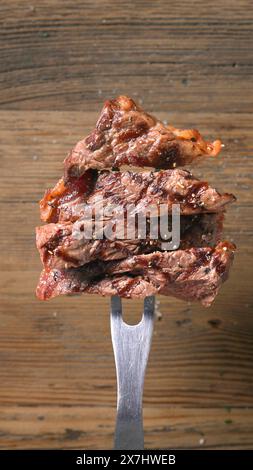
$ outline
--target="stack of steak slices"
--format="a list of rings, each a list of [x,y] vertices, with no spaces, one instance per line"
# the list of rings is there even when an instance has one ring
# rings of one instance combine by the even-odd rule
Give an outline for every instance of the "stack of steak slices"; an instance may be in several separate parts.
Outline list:
[[[221,194],[206,182],[200,181],[189,172],[179,168],[203,157],[216,156],[222,147],[220,141],[205,142],[197,130],[180,130],[164,124],[146,113],[129,98],[122,97],[106,102],[93,132],[76,145],[64,162],[64,175],[53,189],[47,191],[40,203],[41,219],[48,224],[37,227],[36,236],[38,249],[44,266],[37,289],[37,296],[41,299],[48,299],[60,294],[93,293],[104,295],[116,295],[129,298],[141,298],[159,293],[191,301],[198,300],[207,306],[213,301],[223,281],[227,278],[235,248],[233,244],[221,240],[224,213],[228,204],[236,198],[231,194]],[[172,225],[171,213],[174,204],[180,204],[180,244],[170,251],[164,250],[164,240],[158,229],[158,236],[154,238],[151,229],[153,218],[160,215],[160,207],[166,208],[170,229]],[[141,214],[146,220],[146,233],[140,236],[136,226],[136,214]],[[126,214],[134,220],[134,236],[129,237],[125,224]],[[127,164],[131,171],[125,171],[121,168]],[[111,237],[107,238],[106,233],[111,233]],[[113,237],[117,225],[117,233]]]

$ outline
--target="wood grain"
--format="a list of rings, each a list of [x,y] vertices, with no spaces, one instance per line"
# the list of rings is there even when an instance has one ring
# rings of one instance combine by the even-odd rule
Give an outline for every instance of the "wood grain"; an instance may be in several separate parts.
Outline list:
[[[220,189],[237,194],[238,201],[228,212],[225,227],[226,237],[237,244],[238,250],[230,279],[224,286],[214,305],[209,309],[170,298],[159,297],[162,319],[157,321],[145,385],[144,404],[146,443],[147,448],[253,448],[253,350],[252,245],[253,225],[252,218],[253,132],[251,77],[253,64],[251,51],[253,11],[250,1],[214,1],[207,7],[205,2],[146,2],[78,1],[74,2],[40,1],[33,3],[15,0],[0,3],[0,187],[1,245],[0,280],[0,448],[111,448],[115,415],[116,388],[114,364],[109,330],[108,299],[90,296],[55,299],[49,302],[39,302],[33,295],[41,266],[34,244],[34,226],[40,223],[37,203],[46,188],[54,183],[61,174],[63,158],[76,141],[92,129],[104,98],[125,92],[143,102],[146,109],[177,126],[197,127],[208,137],[221,137],[225,145],[222,155],[195,168],[193,173],[207,179]],[[133,323],[141,313],[141,301],[124,301],[125,317]]]
[[[253,3],[249,0],[214,0],[208,4],[202,0],[193,1],[183,0],[179,2],[163,0],[148,2],[144,0],[127,1],[97,0],[63,2],[59,0],[48,0],[32,2],[21,0],[1,0],[0,15],[1,59],[0,65],[2,86],[0,104],[1,109],[57,109],[96,110],[103,99],[123,92],[140,98],[149,109],[192,111],[203,110],[237,112],[251,112],[253,103],[252,94],[241,92],[250,88],[253,68],[252,61]]]

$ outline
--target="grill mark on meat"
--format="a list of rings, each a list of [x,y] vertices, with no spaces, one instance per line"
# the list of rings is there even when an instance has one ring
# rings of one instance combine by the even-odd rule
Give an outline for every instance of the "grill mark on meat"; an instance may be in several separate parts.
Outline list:
[[[87,169],[92,168],[100,170],[124,165],[147,166],[167,169],[187,164],[201,156],[216,156],[221,148],[221,142],[217,140],[213,143],[205,141],[197,130],[181,130],[170,126],[166,126],[160,121],[143,111],[134,101],[127,97],[121,96],[114,100],[107,101],[104,106],[95,128],[88,137],[79,142],[65,160],[66,175],[78,176],[84,173]]]
[[[58,181],[54,188],[46,191],[40,203],[40,212],[42,221],[49,222],[56,222],[60,219],[64,219],[67,220],[73,217],[71,207],[84,202],[92,190],[97,179],[97,172],[93,170],[88,170],[85,175],[77,178],[71,177],[65,180],[62,178]]]
[[[147,238],[144,240],[136,238],[135,240],[119,240],[111,241],[104,238],[100,240],[77,240],[72,236],[73,229],[73,225],[69,223],[67,224],[51,224],[37,228],[37,246],[40,252],[41,259],[45,267],[49,268],[58,267],[77,267],[95,260],[100,260],[121,259],[141,253],[148,253],[156,251],[162,251],[162,239],[154,240],[150,239],[150,226],[148,222],[147,227]],[[224,215],[222,214],[207,214],[181,217],[181,236],[180,249],[184,249],[192,247],[214,246],[220,239]],[[86,224],[82,221],[82,230]],[[155,259],[151,261],[154,263]]]
[[[227,194],[222,195],[208,185],[208,183],[197,180],[188,172],[183,170],[165,170],[158,173],[149,172],[139,173],[137,177],[133,172],[116,172],[100,176],[101,182],[95,185],[93,193],[88,197],[87,202],[88,204],[98,193],[104,196],[124,205],[129,202],[125,195],[130,193],[134,198],[130,201],[138,207],[138,203],[142,202],[146,208],[151,204],[168,204],[171,212],[172,203],[181,203],[181,214],[187,214],[205,212],[215,212],[223,209],[224,205],[231,202],[235,199],[233,195]],[[204,197],[208,191],[210,197],[205,202]]]
[[[189,214],[221,211],[229,203],[234,201],[235,197],[231,194],[221,194],[205,182],[197,180],[191,173],[184,170],[175,169],[177,170],[162,170],[158,173],[150,172],[132,173],[134,172],[111,172],[105,171],[98,175],[94,172],[86,174],[77,180],[78,184],[73,195],[66,191],[65,187],[60,180],[54,188],[46,193],[40,204],[41,210],[41,217],[43,221],[50,222],[76,220],[81,214],[74,213],[78,204],[93,204],[94,200],[98,195],[106,199],[106,204],[126,206],[129,202],[143,208],[147,208],[151,205],[167,204],[169,213],[171,210],[172,204],[179,203],[181,207],[181,214],[185,215]],[[54,211],[48,208],[48,204],[52,204],[54,202]],[[72,178],[72,186],[74,182]]]
[[[226,280],[233,259],[234,245],[227,242],[220,242],[225,206],[236,199],[233,195],[219,193],[205,182],[195,179],[189,172],[175,169],[203,156],[216,156],[221,148],[221,141],[205,142],[197,129],[183,130],[165,125],[154,117],[146,113],[128,97],[121,96],[116,99],[106,102],[94,130],[85,138],[77,143],[65,160],[65,177],[60,180],[53,189],[47,191],[40,203],[42,221],[52,222],[46,226],[37,228],[36,241],[44,267],[37,289],[38,298],[45,299],[61,294],[92,293],[103,295],[118,295],[129,298],[141,298],[158,293],[178,297],[185,300],[200,300],[206,307],[213,301],[222,282]],[[149,234],[145,240],[128,240],[112,241],[104,239],[100,240],[77,241],[72,236],[73,222],[80,220],[80,232],[85,231],[85,225],[82,221],[83,212],[91,207],[93,216],[97,205],[95,200],[98,195],[106,200],[105,207],[115,204],[124,208],[130,203],[135,207],[133,214],[144,211],[149,231],[152,214],[149,209],[155,204],[159,210],[160,204],[167,204],[169,214],[172,209],[172,204],[179,203],[181,208],[181,222],[184,226],[180,249],[172,252],[161,252],[161,240],[150,240]],[[109,172],[105,169],[117,170],[123,165],[153,167],[163,170],[158,173]],[[101,211],[101,217],[104,224],[116,221],[117,214],[104,217]]]
[[[233,259],[234,245],[228,242],[221,242],[213,249],[207,248],[180,250],[176,252],[154,253],[147,255],[138,255],[122,261],[98,262],[89,263],[85,268],[63,270],[43,271],[37,290],[38,298],[47,299],[55,295],[81,292],[88,293],[98,293],[104,295],[118,294],[123,297],[137,297],[142,298],[148,295],[158,293],[166,295],[173,295],[182,299],[199,300],[206,306],[211,304],[226,277]],[[218,259],[225,267],[225,271],[220,275],[216,268]],[[150,266],[152,259],[154,263]]]
[[[154,166],[163,169],[170,168],[174,166],[181,166],[184,162],[183,157],[182,157],[179,144],[176,142],[170,142],[170,148],[166,149],[159,155],[158,155]]]
[[[186,268],[181,276],[181,280],[188,279],[186,278],[190,276],[188,275],[194,275],[194,274],[201,266],[206,267],[209,262],[210,262],[211,258],[212,250],[208,248],[207,247],[207,251],[202,251],[198,253],[198,256],[196,256],[196,261],[190,266]],[[210,271],[210,267],[208,267],[206,272],[205,268],[204,271],[207,275]]]

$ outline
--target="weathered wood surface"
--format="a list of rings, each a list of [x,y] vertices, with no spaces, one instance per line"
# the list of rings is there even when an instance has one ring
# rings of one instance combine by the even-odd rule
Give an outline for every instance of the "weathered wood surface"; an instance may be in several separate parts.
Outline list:
[[[34,292],[40,269],[39,258],[34,245],[34,226],[39,223],[37,202],[46,188],[55,182],[61,174],[63,158],[74,143],[92,128],[104,98],[120,93],[128,93],[143,101],[146,108],[176,125],[198,127],[206,136],[221,136],[226,146],[221,156],[195,169],[195,174],[204,177],[221,189],[234,192],[239,200],[227,213],[226,235],[238,245],[234,268],[215,303],[209,310],[173,299],[160,297],[161,320],[157,321],[145,386],[144,411],[147,447],[200,448],[253,448],[253,374],[252,221],[253,132],[251,76],[252,70],[253,9],[250,1],[198,2],[130,2],[94,1],[59,2],[39,1],[33,3],[14,0],[0,4],[0,158],[1,219],[0,242],[1,250],[0,299],[0,448],[111,448],[113,435],[116,393],[115,374],[109,327],[108,300],[90,296],[57,299],[44,303],[35,299]],[[126,301],[124,305],[131,322],[138,318],[142,302]]]

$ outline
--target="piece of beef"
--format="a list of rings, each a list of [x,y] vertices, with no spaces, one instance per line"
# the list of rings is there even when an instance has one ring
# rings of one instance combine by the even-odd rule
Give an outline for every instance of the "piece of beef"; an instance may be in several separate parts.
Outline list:
[[[89,168],[101,170],[114,167],[119,168],[124,165],[139,166],[139,167],[172,168],[179,166],[186,165],[201,156],[216,156],[221,148],[221,142],[217,140],[211,143],[205,141],[197,130],[182,130],[165,125],[154,117],[146,113],[131,99],[125,96],[120,96],[116,99],[106,102],[94,130],[89,136],[77,143],[65,161],[65,175],[80,176]]]
[[[60,294],[93,293],[131,298],[141,298],[158,293],[175,296],[187,300],[199,300],[206,306],[213,301],[222,282],[226,279],[235,247],[227,242],[219,243],[224,211],[227,204],[236,199],[230,194],[221,194],[204,182],[197,180],[189,172],[177,169],[177,166],[185,165],[204,156],[216,156],[221,148],[221,141],[205,142],[197,130],[181,130],[164,124],[146,113],[129,98],[122,96],[114,100],[106,102],[95,128],[91,134],[76,145],[65,161],[65,175],[53,189],[47,191],[40,204],[42,221],[51,223],[37,229],[37,243],[44,267],[36,293],[40,299],[47,299]],[[97,233],[93,239],[77,238],[74,232],[78,223],[81,232],[93,227],[93,222],[87,222],[86,215],[90,213],[101,223],[100,231],[114,223],[131,205],[130,215],[140,214],[151,223],[154,217],[172,213],[173,204],[180,204],[181,220],[181,247],[175,251],[162,251],[161,239],[152,240],[148,232],[143,239],[124,239],[118,240],[98,239]],[[160,172],[126,172],[112,171],[125,165],[158,168]],[[124,218],[121,228],[123,234],[125,227]]]
[[[181,215],[186,215],[210,212],[217,212],[223,210],[226,205],[236,198],[231,194],[221,194],[207,183],[196,179],[190,172],[180,169],[173,170],[162,170],[158,172],[114,172],[104,171],[97,175],[91,171],[87,172],[81,177],[77,178],[76,184],[73,177],[70,183],[65,184],[63,179],[52,189],[47,191],[40,203],[41,215],[42,220],[46,222],[54,222],[73,221],[83,216],[82,212],[87,204],[99,211],[98,201],[103,197],[104,203],[103,207],[111,207],[119,206],[124,208],[132,204],[136,213],[143,211],[162,204],[166,204],[170,213],[173,204],[180,204]]]
[[[49,269],[56,268],[60,269],[74,267],[78,267],[96,260],[102,260],[106,261],[126,258],[130,256],[162,250],[162,238],[154,239],[150,238],[150,227],[147,222],[147,233],[145,239],[116,239],[112,241],[105,238],[96,240],[83,237],[85,221],[77,224],[67,223],[50,224],[38,227],[36,230],[36,237],[37,247],[40,253],[41,260],[45,268]],[[181,216],[180,233],[181,236],[180,249],[195,247],[214,246],[220,239],[224,214],[222,212],[217,214],[203,214],[191,216]],[[172,223],[169,219],[169,230],[171,230]],[[105,227],[108,221],[104,221]]]
[[[208,307],[214,299],[221,285],[227,277],[233,259],[234,245],[228,242],[221,242],[214,248],[207,247],[203,248],[193,248],[168,252],[156,252],[129,257],[120,261],[98,262],[89,263],[81,268],[43,270],[37,289],[37,296],[41,299],[45,300],[61,294],[90,293],[104,295],[117,295],[128,298],[143,298],[149,295],[160,294],[173,296],[190,301],[198,300]]]
[[[89,169],[83,176],[78,178],[74,177],[71,177],[66,180],[62,177],[53,188],[47,190],[40,202],[40,212],[42,221],[49,222],[56,222],[59,220],[72,220],[72,215],[78,205],[86,201],[89,194],[92,190],[97,179],[97,172]]]

